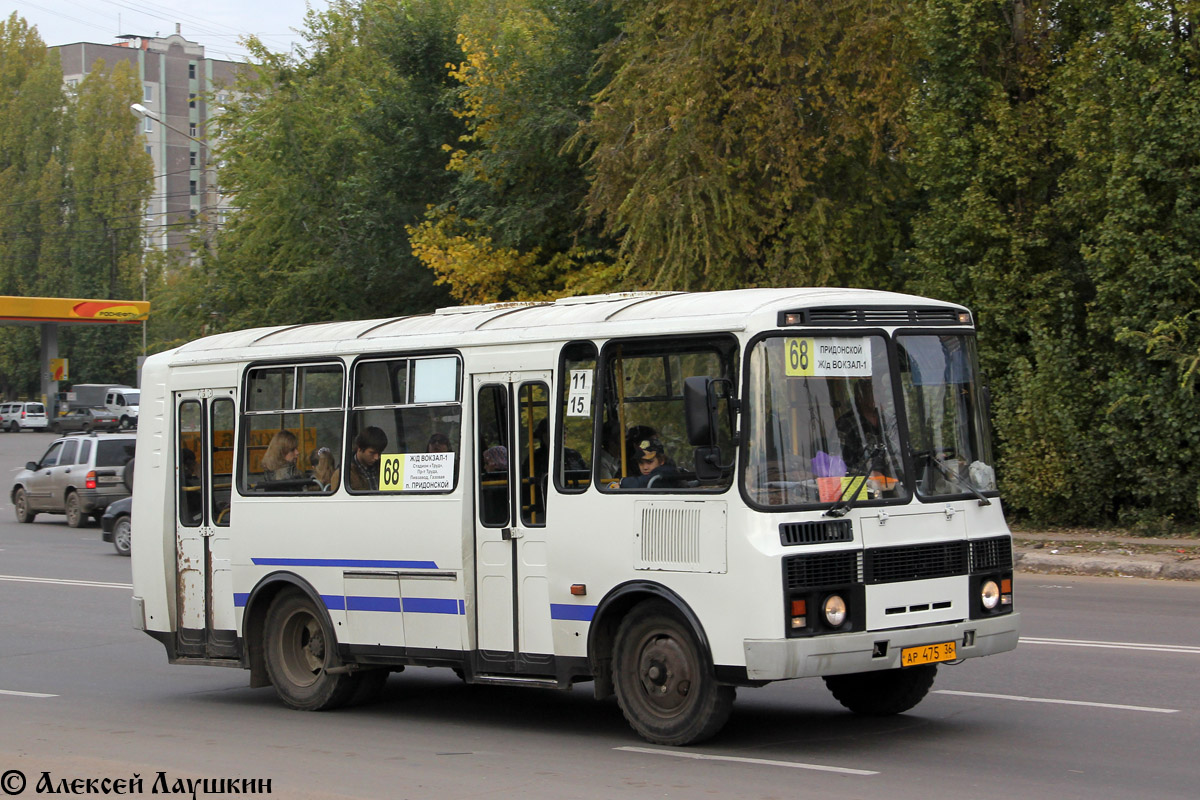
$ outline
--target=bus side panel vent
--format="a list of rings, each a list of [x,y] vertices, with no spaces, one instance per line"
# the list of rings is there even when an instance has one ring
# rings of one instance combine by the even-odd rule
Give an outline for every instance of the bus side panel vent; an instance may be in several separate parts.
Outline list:
[[[634,568],[640,570],[722,573],[726,572],[726,512],[724,503],[651,501],[638,503],[637,526],[635,533]]]
[[[781,523],[780,528],[780,535],[782,546],[817,544],[853,541],[853,526],[851,520],[846,519]]]
[[[1011,538],[1004,536],[992,538],[970,541],[970,548],[971,574],[999,570],[1011,570],[1013,565]]]
[[[843,551],[844,552],[789,556],[783,559],[786,589],[795,590],[856,584],[863,580],[861,551]]]

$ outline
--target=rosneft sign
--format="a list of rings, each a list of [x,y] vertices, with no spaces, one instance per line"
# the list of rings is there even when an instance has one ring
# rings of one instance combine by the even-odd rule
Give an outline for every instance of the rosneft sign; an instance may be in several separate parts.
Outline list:
[[[141,318],[145,315],[135,306],[127,302],[119,301],[84,301],[75,304],[71,309],[72,316],[83,319],[102,321],[115,321],[136,320]]]
[[[54,322],[61,324],[82,324],[101,323],[134,324],[144,321],[148,316],[151,303],[143,301],[0,296],[0,323],[19,324]]]

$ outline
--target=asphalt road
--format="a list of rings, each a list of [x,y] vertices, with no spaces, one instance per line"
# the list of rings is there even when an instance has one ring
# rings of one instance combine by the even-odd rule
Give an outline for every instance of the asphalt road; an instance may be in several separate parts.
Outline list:
[[[24,775],[23,797],[33,797],[44,773],[59,790],[63,781],[141,778],[143,795],[185,787],[187,779],[263,779],[280,798],[693,798],[702,797],[1041,798],[1195,797],[1200,783],[1200,691],[1200,586],[1194,583],[1020,574],[1015,591],[1024,622],[1022,645],[1013,653],[942,668],[932,694],[911,713],[886,719],[857,718],[843,711],[816,679],[741,690],[731,721],[718,738],[694,748],[673,749],[647,745],[626,726],[615,703],[593,701],[588,683],[571,692],[465,686],[446,670],[412,669],[392,677],[379,704],[329,713],[302,713],[284,709],[270,689],[250,690],[245,672],[231,669],[170,666],[160,645],[130,626],[129,560],[116,555],[95,526],[71,530],[61,517],[42,516],[31,525],[16,524],[7,491],[14,470],[49,446],[51,434],[0,434],[0,470],[6,493],[0,500],[0,790],[12,791]]]

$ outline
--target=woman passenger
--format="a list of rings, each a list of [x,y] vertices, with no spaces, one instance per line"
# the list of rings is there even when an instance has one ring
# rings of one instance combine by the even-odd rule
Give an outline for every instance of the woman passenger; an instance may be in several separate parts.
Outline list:
[[[299,455],[298,438],[288,430],[280,430],[273,437],[262,460],[265,481],[282,481],[302,479],[304,477],[300,472],[297,466]]]

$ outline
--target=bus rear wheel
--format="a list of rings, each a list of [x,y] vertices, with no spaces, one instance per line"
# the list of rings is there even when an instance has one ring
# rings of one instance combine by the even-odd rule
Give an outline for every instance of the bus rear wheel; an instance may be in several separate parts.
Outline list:
[[[336,641],[324,618],[307,596],[292,591],[275,599],[268,612],[265,628],[265,660],[268,674],[281,700],[292,708],[312,711],[332,709],[344,705],[353,697],[358,686],[357,676],[346,673],[331,674],[329,670],[338,665],[335,655]]]
[[[908,668],[842,675],[827,676],[823,678],[830,692],[844,707],[857,714],[871,716],[888,716],[905,712],[917,705],[926,695],[932,686],[936,675],[937,664],[927,664]]]
[[[636,607],[622,622],[617,633],[614,651],[614,686],[619,704],[627,720],[637,733],[650,742],[668,745],[684,745],[703,741],[718,732],[728,719],[736,693],[735,688],[717,683],[710,663],[692,630],[668,604],[648,601]]]

